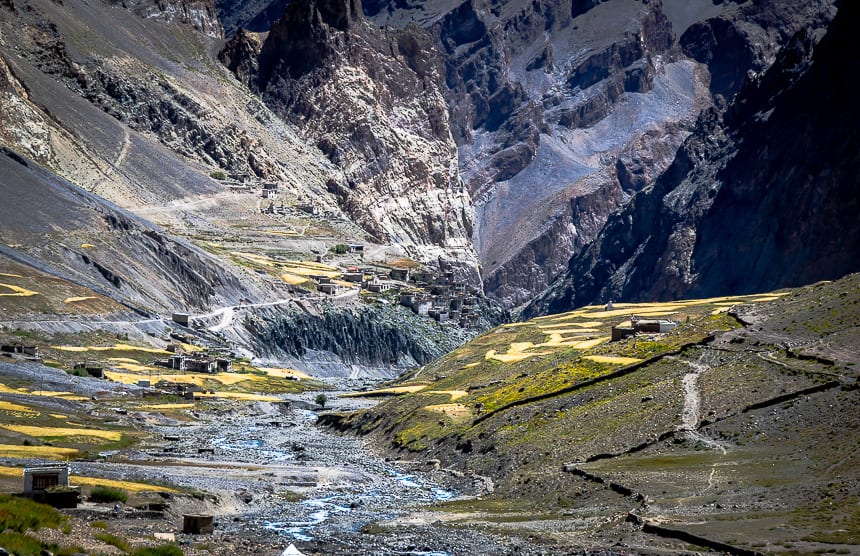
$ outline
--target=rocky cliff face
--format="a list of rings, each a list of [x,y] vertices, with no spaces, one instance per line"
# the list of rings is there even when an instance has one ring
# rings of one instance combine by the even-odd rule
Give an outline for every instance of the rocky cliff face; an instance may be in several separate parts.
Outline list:
[[[801,27],[821,28],[833,17],[833,2],[715,2],[700,0],[690,2],[562,1],[515,3],[486,0],[412,3],[382,0],[364,3],[365,12],[378,24],[402,28],[416,21],[432,34],[445,56],[447,95],[454,136],[459,146],[460,169],[476,204],[475,244],[483,266],[486,291],[510,306],[526,301],[566,268],[566,260],[594,239],[609,214],[665,171],[702,109],[732,96],[747,77],[765,70],[772,63],[777,50]]]
[[[624,210],[612,216],[596,240],[583,254],[572,259],[566,279],[554,284],[548,295],[528,309],[529,315],[609,300],[669,299],[768,290],[841,276],[857,269],[856,255],[860,250],[860,226],[858,222],[857,179],[853,170],[858,163],[860,113],[851,95],[858,85],[858,65],[849,47],[859,11],[854,5],[844,2],[826,35],[816,47],[816,29],[798,31],[764,74],[748,79],[728,107],[716,107],[705,112],[668,170],[649,188],[637,195]]]
[[[456,263],[473,280],[477,280],[477,262],[471,243],[473,213],[468,191],[462,187],[443,89],[444,63],[428,34],[415,26],[396,32],[376,28],[363,17],[360,1],[292,1],[263,44],[256,62],[246,63],[236,75],[247,78],[250,86],[259,91],[266,104],[299,130],[301,136],[321,150],[339,172],[329,177],[326,188],[337,197],[341,207],[374,239],[399,246],[407,255],[427,263],[442,259]],[[251,52],[245,33],[236,35],[221,56],[233,68],[240,67],[239,51]]]
[[[354,378],[389,377],[404,370],[425,364],[449,352],[466,340],[469,335],[463,331],[459,337],[450,330],[429,319],[416,316],[408,308],[377,306],[361,308],[328,308],[322,313],[273,309],[259,310],[245,319],[244,327],[261,358],[284,362],[294,361],[297,366],[319,376],[337,376]]]
[[[110,0],[115,4],[119,4],[126,8],[130,9],[139,16],[158,19],[168,23],[177,23],[191,26],[209,36],[215,38],[223,37],[224,32],[218,16],[214,0]]]
[[[412,21],[420,22],[435,38],[445,56],[447,96],[453,131],[459,148],[460,169],[476,204],[475,244],[482,263],[486,291],[510,307],[528,300],[562,270],[570,256],[595,236],[607,215],[637,188],[667,165],[707,97],[697,65],[675,57],[673,28],[660,2],[564,2],[517,3],[490,1],[412,3],[376,2],[364,6],[376,23],[403,26]]]

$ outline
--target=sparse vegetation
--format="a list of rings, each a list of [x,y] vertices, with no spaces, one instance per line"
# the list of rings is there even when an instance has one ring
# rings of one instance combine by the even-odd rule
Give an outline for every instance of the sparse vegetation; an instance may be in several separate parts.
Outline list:
[[[162,545],[155,547],[144,547],[134,550],[131,554],[131,556],[183,556],[183,552],[178,546],[172,545]]]
[[[89,498],[90,500],[98,503],[127,502],[128,496],[126,492],[117,488],[105,486],[97,486],[92,489]]]
[[[37,530],[44,527],[57,528],[65,523],[66,519],[60,512],[49,506],[37,503],[25,498],[20,498],[9,495],[0,495],[0,531],[10,530],[22,533],[28,530]]]
[[[95,534],[96,539],[104,543],[115,547],[125,552],[129,552],[130,546],[127,540],[116,535],[106,532],[100,532]]]
[[[227,176],[225,172],[220,170],[217,170],[210,172],[209,176],[214,179],[217,180],[224,180],[228,177]]]
[[[5,495],[0,495],[0,546],[16,556],[39,556],[46,550],[52,552],[57,556],[67,556],[81,550],[75,548],[60,548],[56,545],[43,543],[37,539],[26,534],[27,531],[37,530],[45,527],[65,530],[68,524],[68,519],[52,507],[34,502],[28,499]]]

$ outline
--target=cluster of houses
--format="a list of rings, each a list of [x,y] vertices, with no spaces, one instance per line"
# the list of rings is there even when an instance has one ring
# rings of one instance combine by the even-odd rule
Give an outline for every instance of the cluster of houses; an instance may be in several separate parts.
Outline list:
[[[309,277],[316,282],[318,291],[333,296],[341,290],[337,280],[352,283],[364,290],[377,294],[392,291],[398,294],[397,298],[400,305],[410,308],[415,314],[431,318],[441,323],[456,323],[464,327],[472,327],[477,325],[480,317],[478,294],[464,282],[458,280],[452,271],[444,271],[439,274],[424,270],[415,271],[403,268],[383,269],[348,267],[338,280],[327,276],[316,275]]]
[[[154,365],[180,371],[195,373],[205,373],[228,372],[231,370],[232,360],[227,357],[221,357],[206,353],[197,353],[185,354],[176,344],[170,344],[166,350],[174,353],[167,358],[156,361]]]

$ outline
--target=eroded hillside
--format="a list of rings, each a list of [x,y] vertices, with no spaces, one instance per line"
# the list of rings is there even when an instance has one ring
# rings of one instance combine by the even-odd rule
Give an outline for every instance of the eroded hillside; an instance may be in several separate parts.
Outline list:
[[[332,426],[371,436],[383,449],[405,459],[438,460],[443,467],[470,474],[487,485],[484,497],[445,505],[439,511],[458,525],[526,531],[563,550],[611,541],[632,549],[658,546],[680,548],[685,542],[719,551],[786,553],[827,549],[856,550],[860,538],[856,508],[858,427],[856,371],[860,356],[855,335],[860,317],[860,277],[853,275],[840,281],[758,296],[639,304],[617,304],[611,309],[595,306],[494,329],[439,361],[408,375],[391,389],[357,395],[397,395],[375,408],[325,419]],[[610,342],[610,328],[634,316],[640,319],[672,319],[678,327],[661,334],[642,334]]]

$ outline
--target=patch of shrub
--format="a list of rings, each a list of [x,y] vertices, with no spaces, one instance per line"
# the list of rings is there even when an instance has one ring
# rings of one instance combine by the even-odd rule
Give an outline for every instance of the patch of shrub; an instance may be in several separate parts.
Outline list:
[[[106,522],[102,521],[94,521],[89,523],[89,527],[94,528],[106,530],[108,529],[108,525]]]
[[[123,502],[122,503],[127,502],[128,496],[125,491],[117,488],[102,486],[97,486],[92,489],[88,500],[98,503]]]
[[[65,517],[55,509],[47,505],[36,503],[31,500],[7,495],[0,495],[0,531],[10,530],[21,533],[31,530],[37,530],[43,527],[58,528],[66,521]]]
[[[144,547],[136,549],[130,556],[183,556],[183,552],[178,546],[172,545],[163,545],[156,547]]]
[[[125,552],[129,552],[130,548],[128,541],[116,535],[106,532],[101,532],[94,535],[96,539],[104,543],[115,547]]]
[[[210,172],[210,177],[217,180],[225,180],[227,176],[226,177],[226,173],[220,170],[218,170]]]
[[[9,553],[18,556],[39,556],[43,548],[41,542],[34,538],[19,532],[7,531],[0,534],[0,546],[4,547]]]

